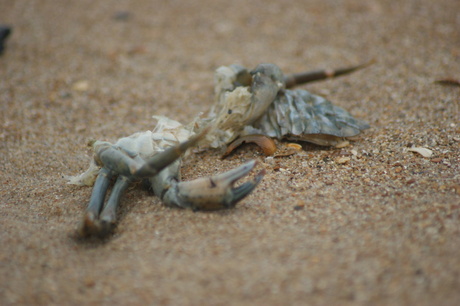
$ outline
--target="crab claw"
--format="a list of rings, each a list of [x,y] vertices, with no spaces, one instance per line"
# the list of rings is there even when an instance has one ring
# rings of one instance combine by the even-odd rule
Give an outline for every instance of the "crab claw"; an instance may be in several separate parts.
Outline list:
[[[186,151],[197,143],[209,129],[205,129],[203,132],[190,138],[190,139],[157,154],[145,161],[137,153],[106,142],[101,142],[97,144],[96,151],[96,157],[103,166],[100,171],[95,183],[90,201],[85,212],[84,218],[79,230],[79,235],[82,237],[94,236],[105,237],[112,233],[116,225],[116,214],[122,195],[132,180],[155,176],[161,172],[164,168],[171,167],[173,163],[176,168],[180,164],[176,162]],[[104,202],[111,179],[118,176],[108,200],[104,207]]]
[[[180,182],[177,186],[177,197],[179,206],[192,208],[194,210],[215,210],[232,208],[238,202],[251,193],[264,176],[265,170],[260,171],[252,180],[244,183],[237,187],[232,187],[235,182],[249,173],[256,166],[256,161],[250,161],[250,162],[224,173],[210,177],[202,178],[187,182]]]

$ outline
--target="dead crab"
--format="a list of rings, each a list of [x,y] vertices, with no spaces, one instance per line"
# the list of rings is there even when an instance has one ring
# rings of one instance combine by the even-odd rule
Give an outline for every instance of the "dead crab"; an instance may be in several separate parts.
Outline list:
[[[284,76],[279,68],[272,64],[263,64],[250,71],[239,65],[217,68],[215,76],[216,105],[206,118],[197,118],[187,126],[165,117],[155,116],[158,122],[154,130],[137,133],[120,139],[114,144],[102,141],[93,142],[94,158],[87,172],[70,179],[70,183],[81,185],[94,185],[90,201],[87,207],[80,231],[82,236],[106,236],[112,232],[116,221],[116,212],[120,199],[130,182],[137,180],[146,180],[154,192],[166,205],[199,210],[212,210],[232,208],[255,188],[265,174],[263,169],[253,179],[236,187],[232,185],[247,174],[256,166],[256,161],[250,161],[230,171],[210,177],[184,182],[180,180],[181,157],[189,148],[196,147],[203,149],[224,147],[236,139],[257,133],[266,137],[286,138],[311,142],[321,145],[338,145],[345,137],[355,136],[368,126],[365,122],[355,119],[347,112],[321,97],[313,95],[305,90],[289,90],[292,86],[351,72],[363,66],[359,66],[327,72],[321,71]],[[105,206],[104,202],[110,182],[116,178],[112,191]]]
[[[248,162],[239,167],[224,173],[210,177],[184,182],[180,181],[180,164],[181,156],[191,147],[198,143],[204,134],[191,136],[190,132],[182,127],[178,122],[165,118],[161,118],[155,130],[138,133],[119,139],[114,145],[108,142],[96,141],[93,145],[95,154],[93,162],[87,172],[78,177],[72,178],[72,182],[80,184],[90,184],[95,174],[97,174],[92,193],[80,231],[81,236],[106,236],[112,232],[116,221],[116,211],[123,193],[131,182],[135,180],[147,180],[154,193],[167,205],[196,210],[215,210],[235,207],[236,203],[249,194],[263,177],[263,170],[252,180],[244,183],[237,187],[232,187],[235,182],[250,172],[256,165],[255,161]],[[116,178],[111,194],[104,206],[104,200],[112,178]]]

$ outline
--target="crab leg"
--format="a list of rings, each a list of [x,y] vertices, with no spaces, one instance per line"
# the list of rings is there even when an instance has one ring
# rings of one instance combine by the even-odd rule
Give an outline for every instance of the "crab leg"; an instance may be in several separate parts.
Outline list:
[[[103,237],[110,233],[114,227],[116,219],[116,211],[123,193],[132,179],[140,179],[154,176],[158,174],[165,168],[172,164],[182,156],[187,150],[198,142],[207,130],[196,136],[192,137],[188,140],[157,154],[145,161],[136,153],[108,143],[101,144],[99,150],[95,153],[104,165],[99,174],[94,187],[90,201],[87,208],[82,227],[80,229],[80,235],[85,236],[95,235]],[[105,197],[111,178],[117,174],[119,175],[104,209],[102,209]]]
[[[96,180],[92,193],[88,206],[86,210],[85,218],[91,220],[97,219],[102,209],[104,201],[110,181],[113,176],[113,172],[105,168],[102,168]]]
[[[166,150],[156,154],[152,157],[145,161],[144,165],[132,173],[133,177],[138,178],[146,178],[151,177],[158,174],[162,170],[180,158],[186,151],[197,143],[204,135],[209,129],[205,129],[204,131],[197,135],[192,137],[188,140],[181,143],[173,147],[167,148]]]
[[[286,75],[284,78],[284,81],[286,85],[286,88],[291,88],[296,86],[329,78],[336,77],[347,74],[351,73],[357,70],[362,69],[374,63],[373,60],[363,64],[344,68],[334,69],[329,69],[313,71],[295,74]]]
[[[100,216],[101,223],[106,223],[109,227],[113,226],[116,220],[116,211],[119,204],[122,196],[124,192],[129,185],[130,181],[127,177],[120,175],[117,179],[107,203],[102,212]]]

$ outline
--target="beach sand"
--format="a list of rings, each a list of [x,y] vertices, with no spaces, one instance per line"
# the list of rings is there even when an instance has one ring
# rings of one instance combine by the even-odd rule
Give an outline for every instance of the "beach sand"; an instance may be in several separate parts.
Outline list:
[[[279,1],[48,1],[0,0],[0,23],[13,26],[0,62],[0,231],[0,304],[8,305],[458,305],[460,293],[460,87],[435,84],[440,79],[460,79],[460,2],[456,0],[360,1],[347,0]],[[244,146],[223,161],[218,150],[189,155],[184,161],[182,172],[184,180],[221,173],[253,158],[260,161],[254,172],[264,169],[268,172],[256,190],[233,210],[207,213],[164,207],[159,200],[138,185],[131,186],[122,200],[116,233],[106,241],[75,239],[75,234],[90,196],[92,188],[69,185],[64,177],[81,173],[87,168],[92,153],[87,144],[90,139],[111,140],[155,127],[152,115],[164,115],[185,123],[213,105],[213,72],[218,66],[238,63],[251,68],[262,62],[276,63],[286,73],[354,65],[375,59],[374,65],[351,75],[302,87],[329,99],[372,126],[347,147],[337,149],[302,143],[303,151],[287,157],[267,158],[253,145]],[[411,147],[432,149],[431,158],[409,151]]]

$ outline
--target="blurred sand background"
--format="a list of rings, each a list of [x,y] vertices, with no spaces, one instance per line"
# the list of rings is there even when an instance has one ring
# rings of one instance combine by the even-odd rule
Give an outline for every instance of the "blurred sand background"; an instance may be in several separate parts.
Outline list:
[[[460,2],[456,0],[358,1],[349,0],[275,1],[50,1],[0,0],[0,23],[12,25],[13,32],[0,59],[0,304],[5,305],[97,305],[455,305],[460,301],[460,87],[435,84],[435,79],[460,78]],[[159,200],[138,186],[131,186],[123,199],[117,231],[110,240],[78,242],[74,236],[92,189],[67,185],[64,176],[78,174],[85,170],[92,154],[86,143],[91,139],[114,141],[120,137],[155,127],[151,115],[163,115],[188,123],[195,115],[208,110],[213,103],[213,72],[218,66],[239,63],[251,68],[264,61],[278,64],[286,73],[353,65],[375,58],[377,64],[349,76],[306,86],[373,126],[347,148],[335,149],[303,144],[303,152],[286,158],[266,159],[255,146],[246,146],[222,162],[218,150],[189,156],[182,167],[185,180],[226,171],[250,159],[260,160],[257,170],[266,168],[267,174],[259,187],[234,210],[214,213],[200,213],[164,207]],[[406,150],[412,146],[430,148],[434,155],[428,158]]]

